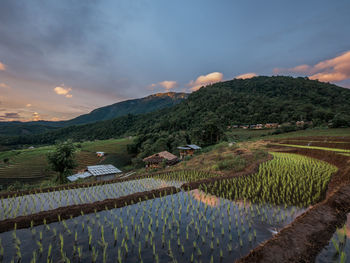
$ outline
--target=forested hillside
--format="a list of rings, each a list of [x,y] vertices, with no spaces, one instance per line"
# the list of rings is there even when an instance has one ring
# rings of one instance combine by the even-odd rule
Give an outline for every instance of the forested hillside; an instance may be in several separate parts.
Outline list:
[[[83,140],[104,139],[128,135],[139,135],[134,145],[129,145],[129,150],[133,152],[141,152],[145,155],[163,149],[173,150],[179,144],[191,142],[206,145],[214,143],[221,139],[227,126],[234,124],[249,124],[273,122],[283,123],[301,120],[312,121],[316,125],[332,122],[334,126],[350,126],[350,90],[333,85],[303,78],[279,77],[258,77],[244,80],[236,79],[215,84],[202,88],[198,91],[191,94],[187,99],[172,107],[141,115],[128,115],[114,119],[86,125],[73,126],[35,136],[24,136],[2,139],[2,144],[33,144],[52,143],[56,140],[71,138],[75,140]]]
[[[168,93],[158,93],[143,98],[127,100],[96,109],[87,114],[82,115],[70,120],[64,121],[44,121],[22,122],[0,122],[0,135],[26,135],[42,133],[56,129],[76,125],[94,123],[100,121],[112,119],[129,114],[142,114],[173,106],[187,98],[188,94],[184,93],[166,92]]]

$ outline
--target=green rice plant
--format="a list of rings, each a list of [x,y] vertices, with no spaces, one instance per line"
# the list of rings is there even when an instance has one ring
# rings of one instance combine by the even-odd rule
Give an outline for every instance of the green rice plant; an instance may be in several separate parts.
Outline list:
[[[345,252],[343,250],[341,253],[340,259],[340,263],[345,263],[346,261],[346,257],[347,257]]]
[[[350,153],[350,150],[335,148],[320,147],[316,146],[310,146],[298,145],[286,144],[282,144],[272,143],[272,145],[279,145],[293,147],[297,148],[312,149],[328,151],[338,152],[343,153]]]
[[[261,164],[258,172],[249,176],[228,179],[216,181],[206,186],[200,186],[201,190],[206,191],[211,194],[233,200],[249,200],[254,203],[268,203],[276,205],[282,204],[285,205],[294,205],[304,207],[318,202],[324,197],[331,175],[337,171],[336,167],[322,161],[307,157],[294,154],[282,153],[270,153],[275,157],[271,161]],[[267,220],[267,216],[264,212],[263,216],[258,208],[257,212],[263,220]],[[285,219],[284,215],[280,215],[279,221]]]

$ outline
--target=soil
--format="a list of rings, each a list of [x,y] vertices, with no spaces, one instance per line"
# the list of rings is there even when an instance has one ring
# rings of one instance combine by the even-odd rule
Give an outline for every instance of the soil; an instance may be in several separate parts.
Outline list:
[[[317,255],[328,243],[336,229],[344,224],[346,219],[346,215],[350,210],[350,185],[341,187],[323,202],[316,205],[300,216],[295,219],[295,221],[283,229],[271,239],[261,244],[247,255],[236,262],[310,262],[314,262]]]
[[[86,214],[115,208],[119,208],[125,206],[158,197],[176,193],[180,191],[174,187],[166,187],[160,189],[138,193],[137,193],[122,197],[113,199],[107,199],[102,201],[98,201],[93,203],[83,204],[61,207],[53,210],[45,211],[30,215],[18,217],[1,221],[0,222],[0,233],[12,230],[14,229],[16,224],[16,229],[27,228],[31,226],[31,224],[35,225],[39,225],[44,224],[44,218],[46,221],[46,223],[50,223],[79,216],[83,213]]]

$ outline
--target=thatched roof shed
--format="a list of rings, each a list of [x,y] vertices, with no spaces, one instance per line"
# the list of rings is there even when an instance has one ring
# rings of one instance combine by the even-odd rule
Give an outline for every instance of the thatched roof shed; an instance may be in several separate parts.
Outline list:
[[[148,164],[159,164],[165,160],[166,160],[167,165],[176,163],[178,161],[178,157],[173,154],[166,151],[162,151],[162,152],[157,153],[143,159],[144,162]]]

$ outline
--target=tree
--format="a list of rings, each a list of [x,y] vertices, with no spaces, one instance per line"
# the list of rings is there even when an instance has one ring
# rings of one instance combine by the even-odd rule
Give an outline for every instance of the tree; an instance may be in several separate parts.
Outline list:
[[[67,181],[67,176],[68,176],[72,173],[72,169],[74,169],[77,165],[75,159],[75,153],[76,149],[72,141],[69,140],[65,142],[58,143],[54,152],[49,154],[48,156],[48,160],[51,167],[53,171],[58,172],[58,175],[56,180],[61,184],[62,184]]]

